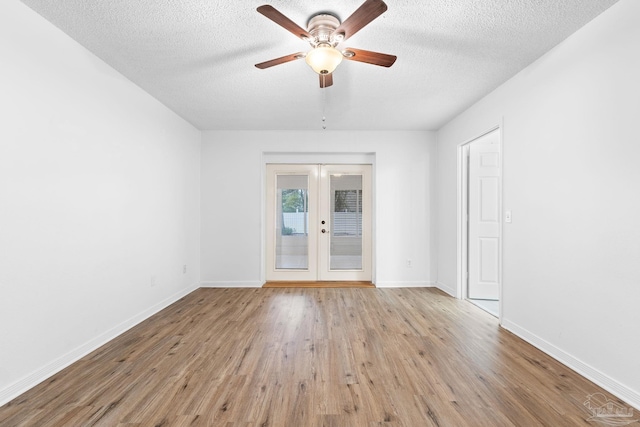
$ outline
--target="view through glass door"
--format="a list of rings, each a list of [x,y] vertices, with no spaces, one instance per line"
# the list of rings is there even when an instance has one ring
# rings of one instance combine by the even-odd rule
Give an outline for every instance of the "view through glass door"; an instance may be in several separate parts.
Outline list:
[[[371,165],[267,165],[267,193],[266,281],[371,281]]]

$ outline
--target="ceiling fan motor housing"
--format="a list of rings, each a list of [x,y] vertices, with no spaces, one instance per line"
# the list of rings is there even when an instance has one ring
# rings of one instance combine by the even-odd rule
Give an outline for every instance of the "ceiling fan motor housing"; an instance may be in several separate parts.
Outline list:
[[[333,34],[338,27],[340,26],[341,22],[336,16],[326,13],[322,13],[314,16],[309,20],[307,31],[315,38],[309,42],[314,46],[322,45],[324,44],[334,47],[344,38],[339,35]]]

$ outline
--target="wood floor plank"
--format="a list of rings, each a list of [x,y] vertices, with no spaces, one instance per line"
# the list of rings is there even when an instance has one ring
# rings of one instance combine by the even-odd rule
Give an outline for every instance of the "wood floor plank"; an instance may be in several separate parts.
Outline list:
[[[0,426],[224,426],[228,427],[333,426],[588,426],[590,414],[583,404],[589,394],[600,393],[618,404],[629,406],[498,326],[496,319],[471,304],[451,298],[436,289],[310,288],[199,289],[0,408]]]

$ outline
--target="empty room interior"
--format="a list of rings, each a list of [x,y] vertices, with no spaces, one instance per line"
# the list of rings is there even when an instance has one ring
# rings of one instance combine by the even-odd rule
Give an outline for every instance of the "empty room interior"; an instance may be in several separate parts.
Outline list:
[[[248,2],[187,0],[170,2],[4,0],[0,7],[0,426],[481,426],[640,425],[640,138],[640,3],[636,0],[411,1],[352,0]]]

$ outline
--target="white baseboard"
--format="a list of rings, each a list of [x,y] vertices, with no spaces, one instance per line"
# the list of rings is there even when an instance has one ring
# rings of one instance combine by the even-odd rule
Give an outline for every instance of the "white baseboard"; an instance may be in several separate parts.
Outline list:
[[[446,293],[453,297],[457,297],[457,291],[456,287],[453,287],[441,282],[436,281],[435,286],[436,287]]]
[[[378,288],[393,288],[414,287],[432,287],[434,286],[433,282],[425,281],[377,281],[374,285]]]
[[[503,327],[573,370],[586,378],[619,398],[636,409],[640,410],[640,393],[617,381],[593,367],[587,364],[527,330],[514,323],[503,318],[502,323]]]
[[[162,301],[123,322],[65,354],[52,361],[19,380],[0,390],[0,406],[2,406],[43,381],[115,338],[156,313],[197,289],[198,285],[195,284],[176,293]]]
[[[201,287],[206,288],[253,288],[262,287],[263,283],[259,281],[201,281]]]

